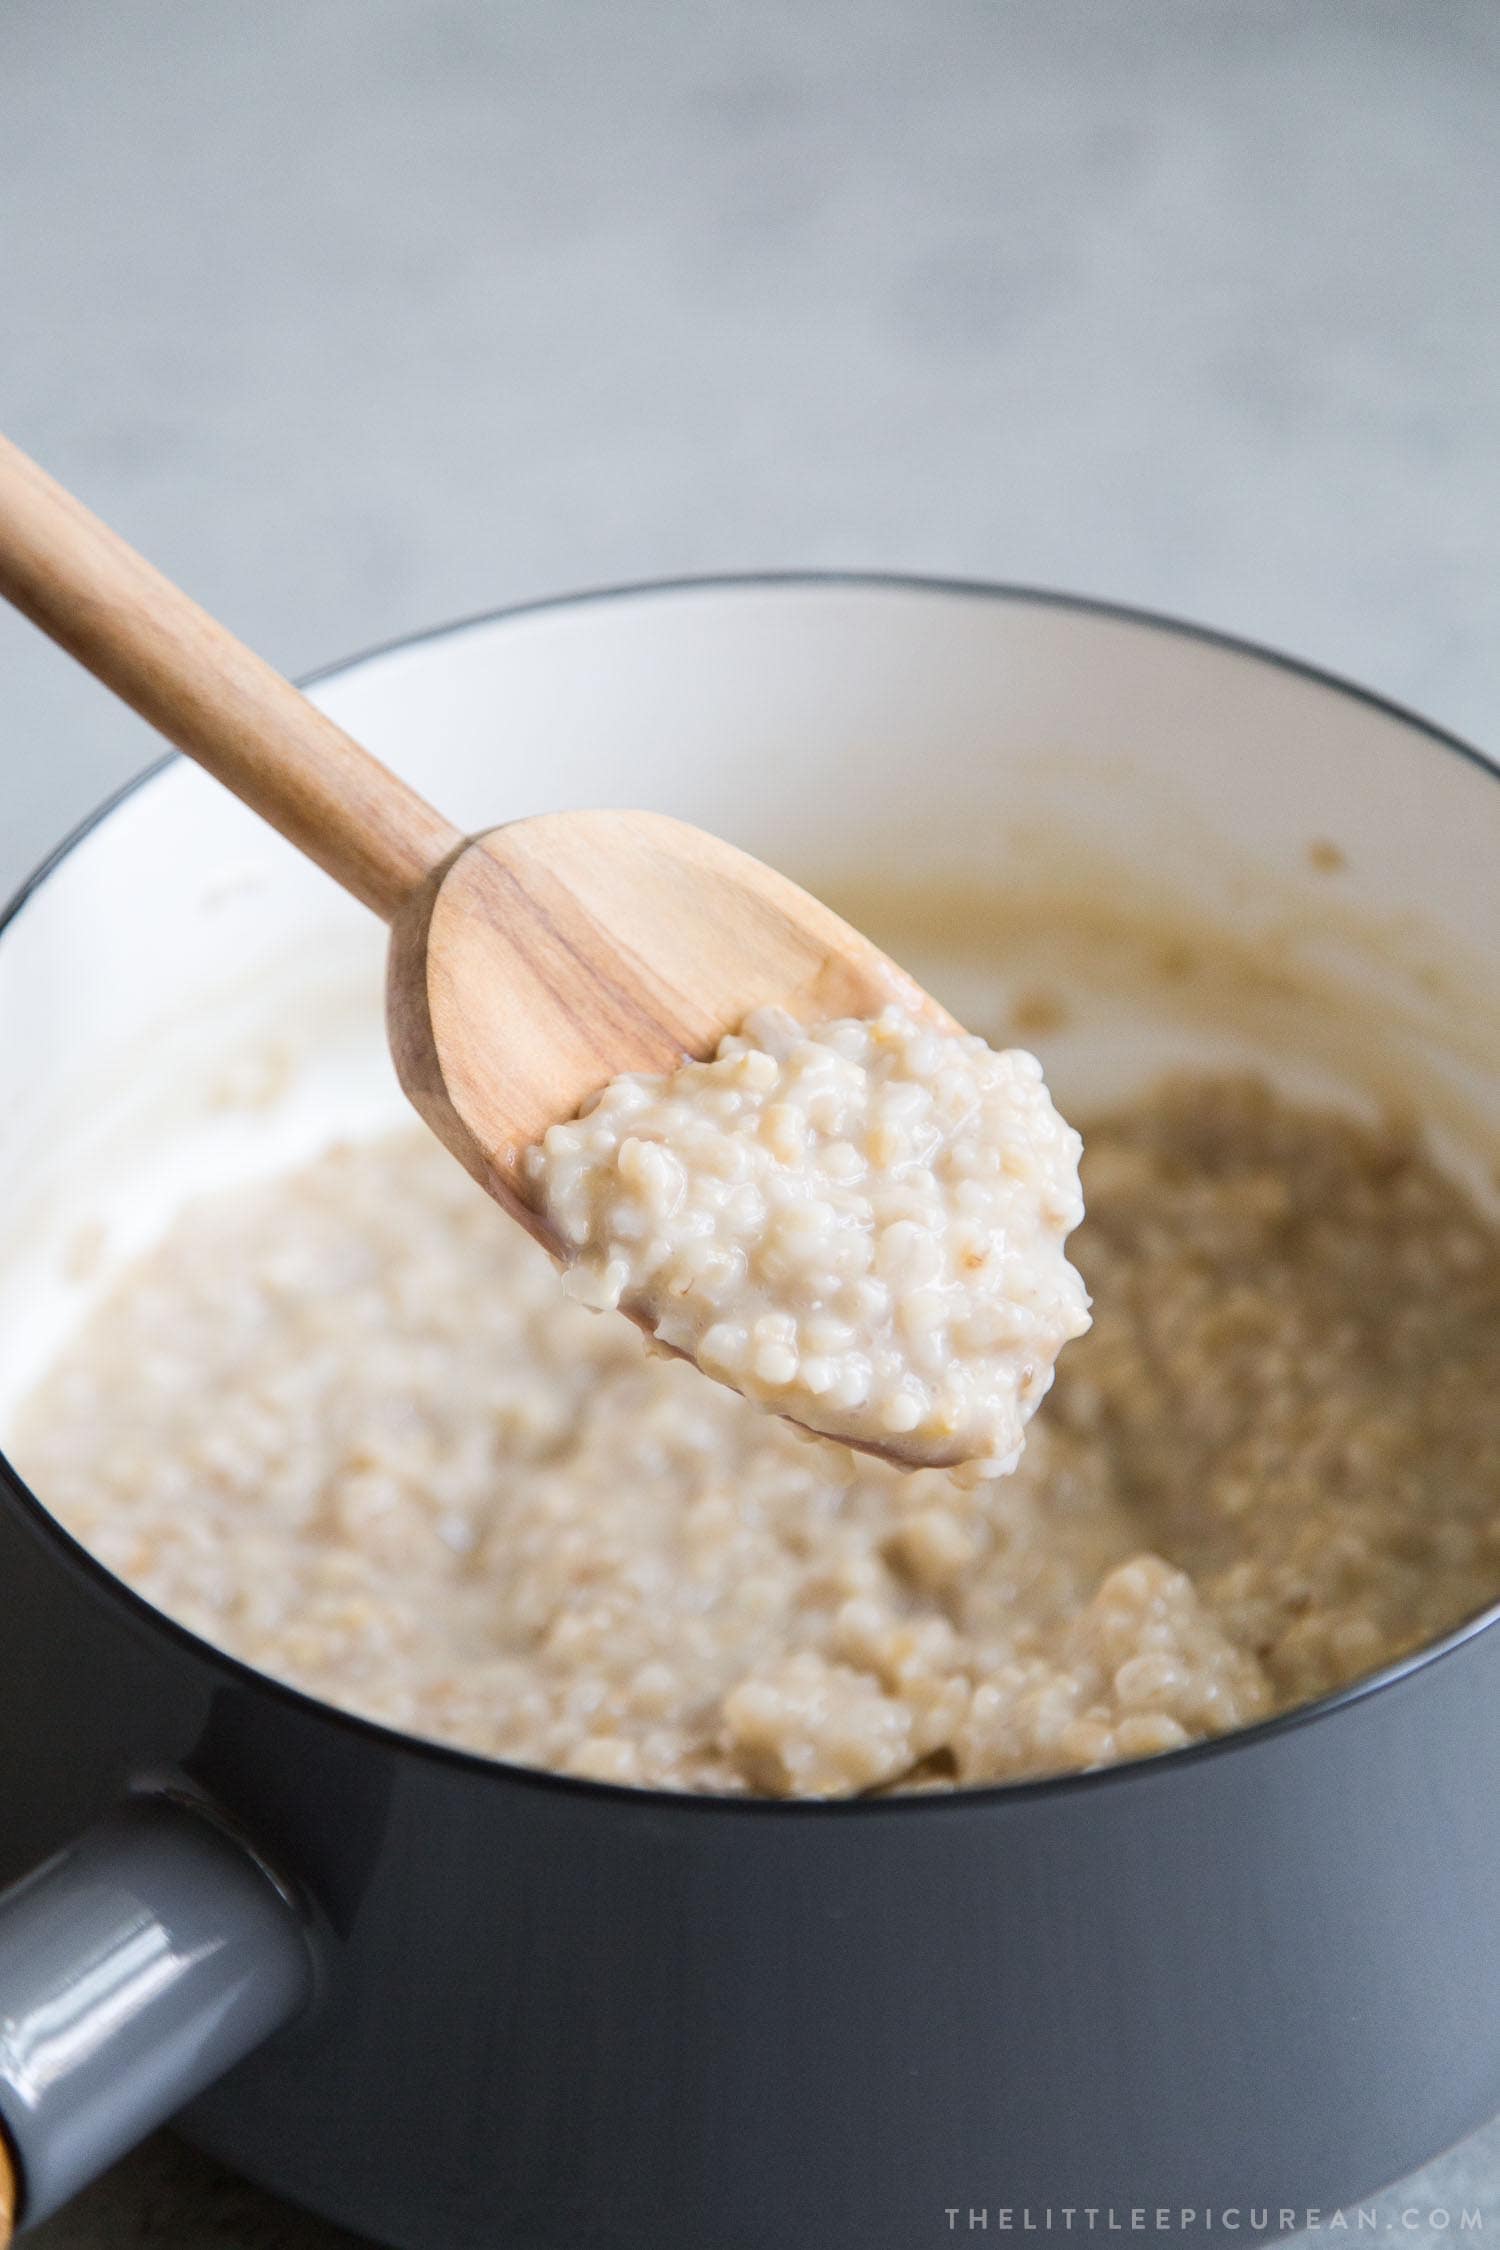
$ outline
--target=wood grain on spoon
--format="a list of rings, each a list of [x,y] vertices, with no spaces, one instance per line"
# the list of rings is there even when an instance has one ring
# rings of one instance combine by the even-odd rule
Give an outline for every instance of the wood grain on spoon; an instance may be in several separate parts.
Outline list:
[[[388,989],[390,1042],[404,1088],[433,1130],[479,1180],[552,1248],[520,1161],[553,1123],[575,1115],[585,1098],[622,1071],[671,1072],[686,1056],[707,1057],[752,1009],[775,1002],[802,1020],[872,1015],[893,1001],[949,1029],[953,1021],[874,946],[798,887],[739,850],[680,821],[652,813],[599,811],[542,815],[486,832],[430,880],[394,920]]]
[[[953,1021],[869,941],[784,877],[703,831],[657,814],[624,811],[558,812],[466,837],[5,439],[0,438],[0,592],[163,734],[393,927],[387,1000],[391,1045],[404,1088],[429,1125],[481,1183],[554,1250],[521,1171],[524,1150],[622,1071],[670,1071],[687,1056],[705,1057],[752,1009],[777,1002],[799,1018],[876,1014],[891,999],[949,1029]]]

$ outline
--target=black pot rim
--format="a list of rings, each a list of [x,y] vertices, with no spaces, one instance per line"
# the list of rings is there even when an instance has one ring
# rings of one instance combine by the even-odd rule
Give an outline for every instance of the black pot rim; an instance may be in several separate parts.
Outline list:
[[[254,1667],[180,1624],[106,1568],[50,1512],[0,1450],[0,1499],[17,1506],[38,1533],[81,1573],[97,1594],[123,1607],[139,1628],[172,1639],[228,1678],[256,1688],[354,1737],[474,1776],[477,1784],[566,1794],[667,1817],[717,1811],[754,1819],[831,1820],[952,1817],[961,1812],[1123,1786],[1210,1759],[1235,1756],[1363,1701],[1450,1656],[1500,1620],[1500,1600],[1430,1643],[1327,1695],[1224,1735],[1096,1770],[904,1796],[785,1800],[662,1790],[596,1781],[512,1763],[396,1729],[344,1709]],[[1396,701],[1304,659],[1197,622],[1099,597],[1006,582],[854,569],[788,569],[704,574],[631,582],[507,604],[384,641],[302,676],[303,688],[330,681],[381,657],[542,612],[600,606],[609,602],[704,592],[850,589],[978,599],[1098,617],[1210,646],[1290,674],[1382,714],[1499,781],[1500,767],[1475,746]],[[125,802],[178,761],[171,750],[111,793],[50,851],[0,913],[0,939],[73,851]]]

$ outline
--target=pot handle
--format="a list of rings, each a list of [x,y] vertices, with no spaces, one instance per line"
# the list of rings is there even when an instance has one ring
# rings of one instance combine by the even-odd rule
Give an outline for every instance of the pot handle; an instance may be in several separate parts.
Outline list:
[[[315,1974],[308,1930],[295,1902],[259,1860],[196,1799],[156,1794],[128,1799],[82,1837],[0,1896],[0,2250],[13,2227],[37,2223],[307,2006]]]

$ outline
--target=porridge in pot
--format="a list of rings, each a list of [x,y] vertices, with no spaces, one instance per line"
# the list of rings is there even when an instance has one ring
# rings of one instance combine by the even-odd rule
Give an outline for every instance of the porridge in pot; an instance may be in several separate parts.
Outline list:
[[[961,1483],[941,1470],[907,1471],[801,1434],[681,1362],[649,1354],[636,1327],[568,1300],[549,1261],[420,1129],[330,1152],[294,1175],[191,1205],[68,1345],[24,1411],[12,1451],[44,1501],[109,1567],[200,1634],[315,1694],[410,1731],[524,1763],[659,1788],[811,1795],[986,1783],[1134,1758],[1230,1729],[1334,1687],[1453,1625],[1500,1591],[1500,1232],[1408,1133],[1290,1104],[1251,1079],[1198,1076],[1084,1121],[1086,1216],[1072,1250],[1094,1302],[1094,1327],[1069,1349],[1015,1474]]]

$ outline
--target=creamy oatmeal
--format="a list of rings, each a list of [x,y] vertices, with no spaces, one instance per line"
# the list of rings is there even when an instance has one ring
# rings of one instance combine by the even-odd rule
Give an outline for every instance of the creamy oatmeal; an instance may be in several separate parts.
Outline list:
[[[1454,1624],[1500,1591],[1500,1235],[1408,1136],[1285,1104],[1251,1081],[1195,1079],[1085,1123],[1088,1211],[1074,1250],[1095,1302],[1094,1328],[1070,1348],[1015,1474],[962,1487],[942,1471],[907,1472],[799,1434],[681,1363],[649,1355],[636,1328],[564,1299],[551,1264],[420,1131],[331,1153],[296,1176],[193,1206],[67,1349],[15,1432],[15,1457],[65,1522],[112,1568],[204,1635],[320,1695],[413,1731],[521,1761],[666,1788],[826,1793],[1009,1779],[1141,1755],[1222,1731],[1337,1685]]]
[[[872,1021],[845,1019],[807,1028],[777,1007],[760,1010],[707,1061],[689,1061],[668,1077],[626,1074],[602,1089],[576,1121],[555,1125],[529,1157],[530,1174],[569,1263],[563,1287],[593,1310],[629,1309],[664,1343],[756,1402],[820,1432],[916,1462],[1004,1475],[1019,1461],[1026,1423],[1050,1385],[1059,1350],[1088,1327],[1087,1294],[1062,1245],[1082,1217],[1078,1137],[1053,1108],[1036,1057],[1020,1049],[998,1052],[977,1036],[932,1029],[894,1006]]]

